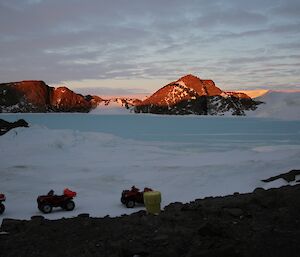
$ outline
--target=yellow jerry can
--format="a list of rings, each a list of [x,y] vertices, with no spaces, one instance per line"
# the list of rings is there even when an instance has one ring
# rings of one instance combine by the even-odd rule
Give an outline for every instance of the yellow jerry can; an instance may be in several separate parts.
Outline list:
[[[151,214],[158,214],[160,213],[161,197],[161,193],[158,191],[147,191],[149,192],[144,192],[143,196],[144,200],[144,202],[147,212]]]

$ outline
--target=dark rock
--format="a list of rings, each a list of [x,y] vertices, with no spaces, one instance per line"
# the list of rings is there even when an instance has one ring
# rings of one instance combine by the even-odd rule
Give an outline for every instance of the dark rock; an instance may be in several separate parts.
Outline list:
[[[222,232],[221,228],[217,225],[213,223],[209,222],[206,222],[200,226],[197,231],[198,233],[198,235],[203,236],[212,237],[221,236],[223,232]]]
[[[20,220],[18,220],[12,219],[7,218],[3,219],[1,226],[1,231],[4,231],[9,232],[14,231],[19,228],[23,223],[24,225],[24,222]]]
[[[263,192],[266,190],[264,188],[258,187],[259,188],[255,188],[253,192],[254,194],[258,194]]]
[[[83,214],[79,214],[78,217],[83,218],[89,218],[90,216],[90,214],[88,213],[81,213]]]
[[[18,127],[29,127],[28,123],[23,119],[19,119],[18,121],[14,122],[9,122],[2,119],[0,119],[0,136],[5,134],[6,133],[10,130]]]
[[[44,220],[45,219],[44,216],[38,215],[34,215],[36,216],[32,216],[31,219],[32,220]]]
[[[184,206],[184,204],[180,202],[174,202],[176,203],[172,203],[165,207],[164,210],[167,211],[178,211],[182,210],[182,209]]]
[[[207,257],[242,257],[238,251],[236,250],[234,246],[228,245],[224,245],[218,248],[214,248],[209,250],[203,250],[194,255],[188,255],[188,256]]]
[[[291,171],[284,173],[281,174],[273,177],[271,177],[267,179],[261,180],[264,182],[270,182],[281,178],[288,182],[291,182],[296,180],[296,176],[299,175],[300,175],[300,170],[291,170]]]
[[[241,217],[243,214],[244,213],[242,209],[236,208],[224,208],[224,210],[223,208],[224,212],[229,214],[234,217]]]

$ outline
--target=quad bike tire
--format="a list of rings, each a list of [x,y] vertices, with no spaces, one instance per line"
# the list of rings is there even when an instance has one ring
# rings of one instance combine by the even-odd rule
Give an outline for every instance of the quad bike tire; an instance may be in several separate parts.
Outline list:
[[[135,204],[135,201],[131,200],[130,200],[126,202],[126,207],[129,208],[134,208]]]
[[[5,210],[5,208],[4,204],[1,203],[0,206],[0,214],[3,214]]]
[[[40,206],[39,204],[39,208],[43,213],[47,214],[52,212],[52,208],[54,208],[49,204],[41,204]]]
[[[64,205],[64,209],[68,211],[72,211],[75,207],[75,205],[74,201],[69,201]]]
[[[121,197],[121,202],[122,204],[126,204],[126,202],[125,198]]]

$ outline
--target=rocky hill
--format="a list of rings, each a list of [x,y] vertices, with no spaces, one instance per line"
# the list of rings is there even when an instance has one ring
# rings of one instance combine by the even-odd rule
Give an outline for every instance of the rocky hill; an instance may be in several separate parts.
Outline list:
[[[150,215],[143,211],[128,215],[112,218],[108,216],[101,218],[89,218],[88,213],[71,219],[51,220],[45,219],[41,216],[32,217],[32,221],[4,219],[1,227],[0,238],[0,253],[5,257],[21,256],[25,257],[82,256],[137,257],[201,257],[251,257],[255,256],[266,257],[298,257],[300,250],[299,240],[300,236],[300,185],[267,190],[259,188],[248,194],[239,194],[223,197],[209,197],[191,202],[187,204],[175,203],[168,205],[161,214],[156,216]]]
[[[4,83],[0,84],[0,112],[89,112],[97,102],[102,100],[92,96],[87,97],[77,94],[65,87],[54,88],[47,85],[42,81],[23,81],[19,82]]]
[[[245,115],[245,110],[255,110],[259,102],[254,101],[244,93],[230,92],[225,92],[218,88],[212,80],[204,80],[192,75],[186,75],[178,80],[167,85],[160,89],[148,98],[135,106],[135,112],[163,114],[186,114],[209,115],[223,115],[227,113],[234,115]]]

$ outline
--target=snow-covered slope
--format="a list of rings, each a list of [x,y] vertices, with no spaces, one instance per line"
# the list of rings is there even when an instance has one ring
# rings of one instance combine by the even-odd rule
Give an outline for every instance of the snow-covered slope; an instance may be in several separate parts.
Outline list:
[[[300,91],[268,91],[267,93],[254,99],[256,100],[264,102],[264,104],[259,105],[255,111],[251,112],[247,112],[246,116],[255,117],[265,117],[282,119],[293,120],[300,120]]]
[[[136,103],[137,102],[141,101],[135,98],[113,97],[106,100],[104,100],[100,101],[97,105],[98,106],[89,113],[94,114],[126,114],[131,113],[133,112],[133,108]]]
[[[113,99],[105,100],[103,101],[98,104],[97,107],[90,112],[92,114],[126,114],[130,113],[130,107],[126,108],[125,103],[119,98],[111,98]]]

